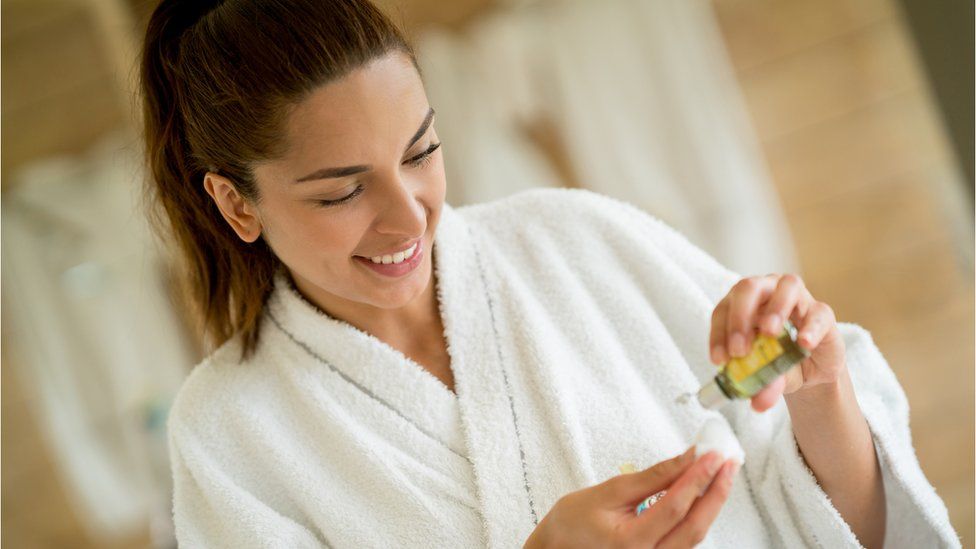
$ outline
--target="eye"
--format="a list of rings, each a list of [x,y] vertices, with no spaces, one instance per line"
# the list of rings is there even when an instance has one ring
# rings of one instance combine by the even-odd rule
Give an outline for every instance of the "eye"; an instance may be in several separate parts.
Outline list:
[[[316,205],[323,207],[335,206],[340,205],[351,200],[360,194],[361,194],[364,189],[363,185],[359,184],[355,190],[348,195],[342,198],[335,200],[315,200]]]
[[[432,144],[429,148],[419,155],[407,161],[408,164],[415,167],[421,167],[426,166],[429,161],[431,154],[442,144],[439,142],[435,144]]]

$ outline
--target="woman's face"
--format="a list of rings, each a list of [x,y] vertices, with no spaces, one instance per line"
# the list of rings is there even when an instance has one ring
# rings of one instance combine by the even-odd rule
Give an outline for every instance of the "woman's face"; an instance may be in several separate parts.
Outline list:
[[[254,241],[260,233],[289,271],[299,290],[318,305],[345,311],[363,305],[386,309],[402,308],[424,292],[432,275],[431,247],[447,188],[440,149],[430,150],[440,144],[433,126],[433,116],[419,75],[407,56],[395,51],[317,90],[291,113],[287,122],[288,153],[283,158],[254,167],[261,198],[260,204],[240,204],[254,216],[234,227],[243,240]],[[410,249],[416,242],[413,260],[372,268],[370,258]]]

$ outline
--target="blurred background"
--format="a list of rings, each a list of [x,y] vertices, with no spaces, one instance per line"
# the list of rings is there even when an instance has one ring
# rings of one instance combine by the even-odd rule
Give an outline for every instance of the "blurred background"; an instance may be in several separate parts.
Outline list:
[[[814,295],[833,306],[840,320],[868,328],[909,396],[914,443],[923,469],[945,502],[966,548],[974,545],[973,3],[961,0],[383,0],[379,5],[406,28],[417,47],[431,104],[436,108],[448,176],[448,202],[458,207],[538,186],[583,187],[632,202],[675,227],[726,265],[744,275],[789,270],[801,274]],[[0,6],[2,86],[2,457],[2,541],[12,547],[173,547],[165,424],[167,409],[183,378],[205,352],[172,283],[173,261],[150,235],[139,207],[142,180],[134,65],[146,19],[156,3],[137,0],[4,0]]]

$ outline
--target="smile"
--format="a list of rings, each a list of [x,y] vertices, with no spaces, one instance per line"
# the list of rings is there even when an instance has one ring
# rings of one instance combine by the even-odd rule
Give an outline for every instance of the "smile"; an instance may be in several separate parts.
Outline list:
[[[377,274],[389,277],[401,277],[415,270],[420,264],[424,255],[424,251],[421,239],[405,250],[392,254],[367,258],[362,256],[354,256],[354,259],[361,263]]]
[[[398,264],[411,258],[418,249],[419,241],[405,250],[391,254],[379,256],[375,256],[368,258],[375,264]]]

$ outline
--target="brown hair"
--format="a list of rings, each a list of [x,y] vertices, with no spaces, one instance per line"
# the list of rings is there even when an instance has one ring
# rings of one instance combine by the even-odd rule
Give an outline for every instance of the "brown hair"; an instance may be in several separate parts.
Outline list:
[[[242,241],[226,222],[202,184],[207,170],[228,177],[242,197],[257,204],[260,200],[251,165],[283,155],[284,123],[289,111],[314,90],[394,50],[407,54],[420,73],[413,50],[401,30],[368,0],[162,0],[151,15],[141,53],[140,77],[145,144],[150,173],[146,189],[147,211],[157,234],[173,237],[181,263],[182,284],[206,343],[218,347],[239,332],[243,341],[242,360],[251,354],[259,339],[258,325],[279,261],[262,237],[251,244]]]

